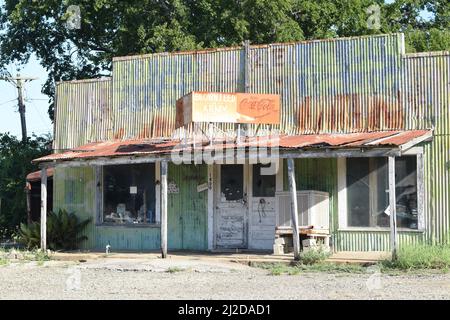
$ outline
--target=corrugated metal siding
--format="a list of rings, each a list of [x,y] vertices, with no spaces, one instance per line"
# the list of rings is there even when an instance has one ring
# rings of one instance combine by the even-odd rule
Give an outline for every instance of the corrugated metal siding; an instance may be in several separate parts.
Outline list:
[[[100,79],[94,80],[63,82],[58,83],[56,87],[55,130],[54,148],[57,152],[61,150],[72,148],[92,142],[107,140],[112,138],[112,121],[111,104],[110,100],[111,96],[111,79]]]
[[[427,233],[427,238],[434,242],[443,242],[449,240],[450,232],[450,134],[436,136],[433,142],[425,146],[425,155],[424,159],[425,171],[425,208],[426,214],[425,218]]]
[[[67,210],[69,212],[73,212],[82,220],[90,218],[94,219],[95,205],[95,193],[96,191],[94,179],[94,170],[89,167],[84,167],[82,168],[55,168],[53,182],[54,186],[53,188],[54,210],[63,209]],[[83,242],[82,248],[95,248],[95,222],[93,219],[85,230],[84,234],[88,237],[87,241]]]
[[[127,59],[121,59],[113,61],[113,101],[114,123],[114,138],[126,138],[171,137],[175,128],[176,100],[192,91],[242,92],[244,84],[244,68],[243,51],[239,49],[226,49],[213,51],[185,54],[159,54]]]
[[[450,229],[450,55],[447,51],[440,53],[425,53],[404,55],[402,61],[403,68],[402,75],[402,94],[403,106],[406,116],[406,129],[427,128],[435,128],[435,135],[432,142],[424,144],[425,224],[425,233],[399,232],[399,245],[406,244],[413,244],[421,240],[433,243],[440,243],[449,241]],[[336,250],[352,251],[365,250],[389,250],[389,233],[368,231],[340,231],[336,236]]]
[[[445,52],[436,53],[405,54],[403,61],[404,67],[404,96],[405,106],[411,116],[409,117],[408,128],[413,128],[426,126],[435,128],[435,134],[433,142],[425,144],[424,164],[425,168],[425,206],[426,214],[425,218],[427,232],[426,237],[433,242],[443,242],[449,240],[450,230],[450,52]]]
[[[82,244],[84,249],[93,249],[104,250],[107,244],[111,245],[112,250],[154,250],[160,248],[160,227],[134,227],[130,228],[119,226],[95,226],[95,192],[96,194],[94,171],[93,167],[81,167],[79,168],[56,168],[54,179],[54,205],[56,209],[63,208],[71,212],[75,212],[80,219],[93,218],[92,222],[85,231],[88,240]],[[207,182],[207,165],[198,166],[190,165],[179,166],[170,164],[168,180],[178,186],[179,193],[169,194],[168,223],[169,249],[207,250],[207,191],[197,193],[197,185]]]
[[[336,39],[325,41],[312,41],[293,44],[276,44],[250,50],[250,92],[280,94],[282,98],[282,112],[281,131],[288,133],[351,132],[374,130],[404,129],[404,116],[399,99],[401,67],[401,54],[403,50],[403,37],[399,35]]]
[[[422,128],[430,128],[435,127],[435,135],[450,134],[450,53],[445,52],[439,53],[431,53],[409,54],[404,56],[403,61],[403,84],[404,106],[409,115],[407,125],[407,129]]]
[[[168,197],[168,249],[207,250],[207,191],[197,192],[197,185],[208,182],[206,165],[179,165],[169,164],[168,177],[169,183],[174,183],[179,189],[179,193],[171,193]]]
[[[305,190],[312,190],[328,192],[330,201],[330,225],[333,230],[337,230],[338,202],[337,177],[337,162],[336,158],[323,158],[319,159],[294,159],[295,169],[295,173],[297,188],[298,191]],[[283,162],[284,169],[283,174],[284,172],[283,182],[285,191],[288,191],[287,161]]]
[[[281,130],[288,133],[339,132],[396,129],[421,129],[435,127],[434,142],[425,144],[425,219],[427,231],[423,237],[420,233],[400,232],[400,243],[412,243],[420,239],[444,241],[450,230],[450,94],[450,55],[446,53],[403,55],[403,35],[381,36],[250,47],[248,64],[250,92],[282,94],[283,107]],[[116,59],[113,64],[112,109],[111,117],[96,128],[103,128],[98,131],[86,131],[89,121],[79,119],[77,115],[89,114],[89,90],[83,89],[81,84],[60,84],[57,89],[57,114],[55,144],[59,148],[74,147],[104,134],[109,138],[152,137],[171,136],[174,128],[176,99],[193,90],[233,92],[245,90],[245,52],[244,47],[206,52],[154,55]],[[389,234],[385,232],[339,231],[335,239],[338,250],[387,250]],[[335,174],[317,182],[300,168],[310,166],[298,160],[297,168],[300,187],[333,189],[329,183],[335,179]],[[336,197],[333,201],[332,218],[336,229],[337,214]],[[87,210],[83,205],[68,203],[74,209]],[[91,203],[92,194],[86,194],[86,202]],[[105,238],[96,238],[103,247]],[[55,193],[61,194],[62,190],[55,186]],[[108,99],[99,98],[97,105]],[[106,89],[109,84],[106,80],[102,84]],[[316,168],[310,167],[311,172],[317,172]],[[78,113],[73,110],[88,110]]]
[[[112,251],[120,250],[129,251],[141,251],[158,250],[160,247],[160,227],[125,227],[103,226],[97,226],[96,229],[95,244],[94,248],[98,250],[105,251],[106,245],[110,244]]]
[[[390,235],[389,231],[341,231],[335,234],[334,239],[335,250],[340,251],[390,251]],[[399,246],[409,244],[415,244],[420,243],[423,239],[423,234],[418,232],[399,232],[398,237]]]
[[[350,38],[261,46],[251,46],[248,53],[248,89],[245,88],[246,53],[245,48],[236,48],[202,52],[149,55],[115,59],[113,63],[113,85],[114,137],[121,138],[171,137],[175,128],[175,103],[178,98],[192,91],[248,92],[281,94],[283,103],[281,131],[291,133],[334,132],[353,132],[384,129],[403,129],[405,125],[405,115],[401,107],[400,94],[401,56],[403,52],[403,34]],[[223,130],[234,126],[220,126]]]

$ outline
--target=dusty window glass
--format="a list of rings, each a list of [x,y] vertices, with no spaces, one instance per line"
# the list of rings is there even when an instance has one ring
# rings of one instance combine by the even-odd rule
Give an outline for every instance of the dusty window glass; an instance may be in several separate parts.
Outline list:
[[[222,196],[228,201],[235,201],[243,199],[243,192],[244,194],[243,185],[243,179],[244,175],[243,170],[243,165],[221,165],[221,192]]]
[[[261,168],[266,168],[271,166],[271,164],[264,165],[262,164],[254,164],[253,167],[253,183],[252,188],[254,197],[275,197],[276,181],[276,175],[261,175]]]
[[[353,227],[389,227],[390,223],[388,173],[388,162],[386,158],[347,158],[347,174],[346,178],[347,186],[347,194],[348,226]],[[407,156],[396,158],[396,200],[397,222],[398,227],[406,228],[417,229],[417,190],[416,157],[412,156]]]
[[[103,177],[104,202],[103,209],[103,222],[108,223],[131,225],[155,223],[155,168],[154,164],[138,164],[134,165],[104,166]]]
[[[400,228],[407,228],[416,229],[418,228],[417,183],[417,162],[416,157],[410,156],[396,158],[395,170],[396,182],[396,204],[397,226]]]

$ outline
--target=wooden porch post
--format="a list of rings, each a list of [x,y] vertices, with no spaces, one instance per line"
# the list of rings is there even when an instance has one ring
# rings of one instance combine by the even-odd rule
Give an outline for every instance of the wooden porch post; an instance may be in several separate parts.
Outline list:
[[[168,169],[168,165],[167,161],[162,161],[161,164],[161,205],[160,203],[161,211],[161,244],[162,258],[167,258],[167,216],[168,200],[167,175]]]
[[[41,219],[40,223],[41,233],[41,249],[46,251],[47,247],[47,238],[46,240],[47,230],[46,226],[47,222],[47,172],[46,168],[42,168],[41,171]]]
[[[391,156],[388,159],[388,164],[389,196],[390,220],[390,246],[392,254],[392,260],[397,260],[397,237],[396,204],[396,195],[395,172],[395,157]]]
[[[291,193],[291,216],[293,232],[294,257],[295,260],[300,260],[300,241],[299,236],[298,215],[297,194],[295,176],[295,170],[294,161],[292,158],[288,158],[287,161],[288,167],[289,189]]]
[[[31,183],[27,181],[26,184],[25,190],[26,196],[27,217],[27,221],[28,225],[30,225],[32,221],[31,208]]]

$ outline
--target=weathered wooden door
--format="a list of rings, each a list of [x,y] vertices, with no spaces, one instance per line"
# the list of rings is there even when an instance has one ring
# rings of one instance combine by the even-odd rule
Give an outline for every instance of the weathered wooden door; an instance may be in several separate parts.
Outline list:
[[[236,164],[230,165],[222,165],[218,166],[217,175],[218,184],[216,188],[215,215],[215,240],[216,248],[247,248],[247,212],[248,210],[246,189],[247,185],[246,172],[244,165]]]

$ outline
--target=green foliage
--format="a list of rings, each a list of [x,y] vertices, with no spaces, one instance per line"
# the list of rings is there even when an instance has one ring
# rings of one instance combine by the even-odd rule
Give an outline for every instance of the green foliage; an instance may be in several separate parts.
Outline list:
[[[81,234],[88,224],[90,223],[91,219],[80,221],[74,213],[69,213],[65,210],[60,210],[56,213],[50,212],[47,217],[47,237],[48,247],[53,250],[70,250],[77,249],[79,244],[83,241],[87,239],[87,237]],[[19,232],[19,242],[21,243],[30,249],[37,248],[40,244],[40,223],[33,223],[30,225],[26,225],[22,223]]]
[[[175,273],[184,271],[184,269],[183,268],[175,267],[171,267],[169,268],[168,268],[166,272],[169,273]]]
[[[31,249],[39,247],[40,243],[40,223],[34,222],[28,225],[24,223],[21,223],[20,226],[19,232],[17,238],[18,242],[24,245],[26,248]]]
[[[270,275],[297,275],[303,272],[314,272],[337,273],[365,273],[367,268],[364,267],[358,264],[338,264],[326,262],[317,262],[319,263],[309,264],[298,263],[289,265],[281,263],[260,263],[252,264],[252,266],[264,269],[268,271]]]
[[[438,245],[418,244],[420,245],[413,245],[401,246],[398,252],[398,258],[396,261],[386,260],[382,262],[382,267],[389,269],[411,270],[430,269],[448,270],[450,267],[450,244]]]
[[[22,222],[26,221],[26,206],[25,185],[26,175],[31,172],[38,170],[37,166],[31,163],[32,160],[49,153],[48,145],[50,142],[50,138],[45,136],[41,137],[34,136],[24,141],[20,141],[15,137],[8,134],[4,134],[0,133],[0,198],[1,202],[0,207],[0,228],[2,231],[2,237],[10,236],[16,227]]]
[[[324,249],[321,245],[316,249],[311,249],[307,251],[302,252],[301,255],[301,260],[302,264],[309,265],[310,265],[322,262],[326,260],[330,255],[330,254],[329,250]]]
[[[380,33],[405,32],[409,51],[450,49],[450,35],[449,2],[441,0],[397,0],[387,3],[383,0],[197,0],[176,0],[170,1],[148,0],[133,1],[111,0],[42,0],[38,1],[18,0],[5,0],[0,12],[0,67],[16,61],[26,62],[33,52],[49,73],[49,77],[43,89],[44,93],[53,98],[55,81],[96,77],[109,74],[112,57],[125,55],[240,45],[245,39],[254,44],[361,35]],[[380,6],[380,29],[371,29],[366,22],[372,14],[366,10],[375,3]],[[66,27],[73,17],[67,12],[70,5],[79,5],[81,16],[81,29]],[[421,16],[427,11],[431,18],[427,20]],[[48,111],[53,117],[53,105]]]

